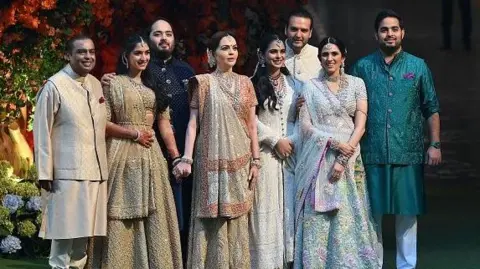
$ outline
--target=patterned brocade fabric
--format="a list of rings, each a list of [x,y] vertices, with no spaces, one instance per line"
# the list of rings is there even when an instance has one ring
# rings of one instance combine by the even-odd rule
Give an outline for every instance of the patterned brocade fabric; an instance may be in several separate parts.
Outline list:
[[[397,164],[401,165],[420,164],[424,162],[424,121],[434,114],[440,111],[438,100],[436,94],[432,75],[424,60],[402,51],[395,58],[390,64],[386,64],[381,52],[377,51],[361,59],[352,67],[351,74],[363,79],[367,88],[368,100],[368,116],[365,135],[362,140],[362,154],[365,164]]]
[[[248,187],[248,177],[251,154],[250,141],[247,127],[248,111],[257,104],[253,86],[246,76],[235,75],[235,85],[233,89],[225,89],[221,88],[213,75],[206,75],[197,75],[192,85],[199,85],[191,90],[191,107],[199,109],[199,133],[197,137],[194,169],[198,171],[195,175],[194,181],[200,184],[197,198],[199,205],[198,211],[194,213],[198,217],[210,217],[214,218],[220,216],[230,218],[241,216],[250,210],[252,202],[252,195]]]
[[[189,82],[191,102],[191,108],[199,110],[197,123],[199,130],[196,140],[196,149],[194,161],[194,170],[192,214],[189,243],[187,268],[197,269],[206,268],[229,268],[250,269],[249,237],[248,226],[248,214],[252,205],[252,191],[248,189],[248,178],[251,154],[250,143],[247,127],[248,111],[257,104],[253,86],[247,77],[235,74],[232,88],[222,87],[216,77],[210,74],[197,76]]]
[[[332,139],[342,142],[348,142],[354,130],[354,125],[352,117],[355,113],[357,100],[365,99],[365,86],[361,79],[346,75],[347,85],[335,94],[329,90],[325,80],[315,79],[305,84],[303,91],[306,101],[300,112],[299,118],[300,132],[298,136],[301,146],[295,171],[296,194],[295,221],[295,253],[294,268],[330,268],[363,269],[378,268],[378,260],[375,249],[377,240],[373,221],[371,216],[364,171],[359,148],[349,160],[340,179],[334,183],[330,182],[331,172],[338,154],[335,150],[331,149],[328,142]]]
[[[151,148],[146,148],[133,140],[107,137],[107,150],[109,170],[108,193],[108,225],[106,238],[95,238],[89,249],[92,257],[90,263],[93,268],[137,268],[141,269],[156,268],[165,268],[172,269],[183,268],[177,218],[173,196],[169,182],[167,164],[156,139]],[[105,97],[110,121],[124,128],[154,132],[151,128],[154,119],[155,103],[155,95],[152,90],[131,80],[125,76],[117,76],[111,83],[110,89],[105,89]],[[168,109],[160,116],[168,118]]]

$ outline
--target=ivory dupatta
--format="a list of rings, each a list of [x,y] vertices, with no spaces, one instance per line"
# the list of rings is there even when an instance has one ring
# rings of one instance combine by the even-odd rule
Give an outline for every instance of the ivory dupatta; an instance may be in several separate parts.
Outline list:
[[[340,197],[336,184],[329,181],[337,153],[329,148],[332,139],[342,142],[348,141],[354,129],[354,124],[343,104],[328,88],[324,82],[318,79],[314,79],[307,83],[304,89],[303,94],[306,100],[305,105],[300,109],[299,120],[300,127],[298,130],[297,136],[301,147],[301,151],[295,172],[297,184],[297,189],[296,196],[297,200],[296,207],[296,219],[298,220],[303,211],[305,203],[313,203],[316,212],[328,212],[341,208]],[[355,162],[360,152],[358,148],[354,155],[350,158],[350,162]],[[340,181],[347,175],[353,175],[354,171],[346,169]]]

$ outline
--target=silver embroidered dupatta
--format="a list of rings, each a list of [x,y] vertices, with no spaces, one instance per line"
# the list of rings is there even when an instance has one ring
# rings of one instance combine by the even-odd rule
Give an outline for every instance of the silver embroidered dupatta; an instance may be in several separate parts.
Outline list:
[[[247,77],[235,75],[235,82],[230,90],[221,86],[215,76],[208,74],[196,77],[199,83],[197,95],[198,101],[200,128],[197,140],[195,158],[194,180],[196,181],[195,194],[196,198],[196,217],[213,218],[221,217],[234,218],[245,214],[250,210],[252,203],[252,193],[248,188],[248,178],[251,157],[250,140],[246,124],[249,109],[256,104],[253,89],[249,89],[251,83]],[[253,94],[254,102],[252,102],[251,94]]]
[[[295,171],[295,176],[297,184],[296,193],[297,202],[296,205],[296,220],[298,220],[303,211],[305,203],[312,203],[316,212],[328,212],[341,208],[339,192],[336,184],[329,181],[337,153],[330,149],[330,143],[333,139],[342,142],[348,141],[354,129],[354,124],[352,119],[348,114],[345,108],[336,95],[331,92],[323,81],[315,79],[307,83],[304,88],[303,94],[306,101],[299,114],[299,127],[297,131],[298,144],[300,147],[299,157]],[[342,180],[353,171],[346,170],[340,180]],[[359,154],[358,150],[350,160],[355,160]]]

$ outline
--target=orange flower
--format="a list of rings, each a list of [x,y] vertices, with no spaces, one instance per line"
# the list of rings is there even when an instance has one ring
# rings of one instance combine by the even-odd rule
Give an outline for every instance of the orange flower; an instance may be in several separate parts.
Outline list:
[[[58,1],[54,0],[42,0],[41,3],[41,8],[45,10],[51,10],[55,8],[56,6],[56,2]]]

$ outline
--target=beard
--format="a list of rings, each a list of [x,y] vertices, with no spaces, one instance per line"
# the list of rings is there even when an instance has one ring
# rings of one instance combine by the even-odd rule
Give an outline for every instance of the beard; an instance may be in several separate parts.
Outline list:
[[[401,47],[401,42],[399,42],[394,45],[395,46],[389,46],[384,43],[382,43],[380,44],[380,48],[384,53],[384,54],[388,55],[392,55],[399,51],[399,50]]]
[[[166,50],[156,50],[155,53],[155,57],[156,57],[161,60],[165,60],[169,59],[172,55],[172,51]]]
[[[174,47],[170,47],[172,48],[169,50],[160,50],[157,45],[157,44],[152,43],[152,41],[151,40],[149,44],[150,46],[153,59],[154,58],[161,60],[166,60],[170,58],[173,54]]]

